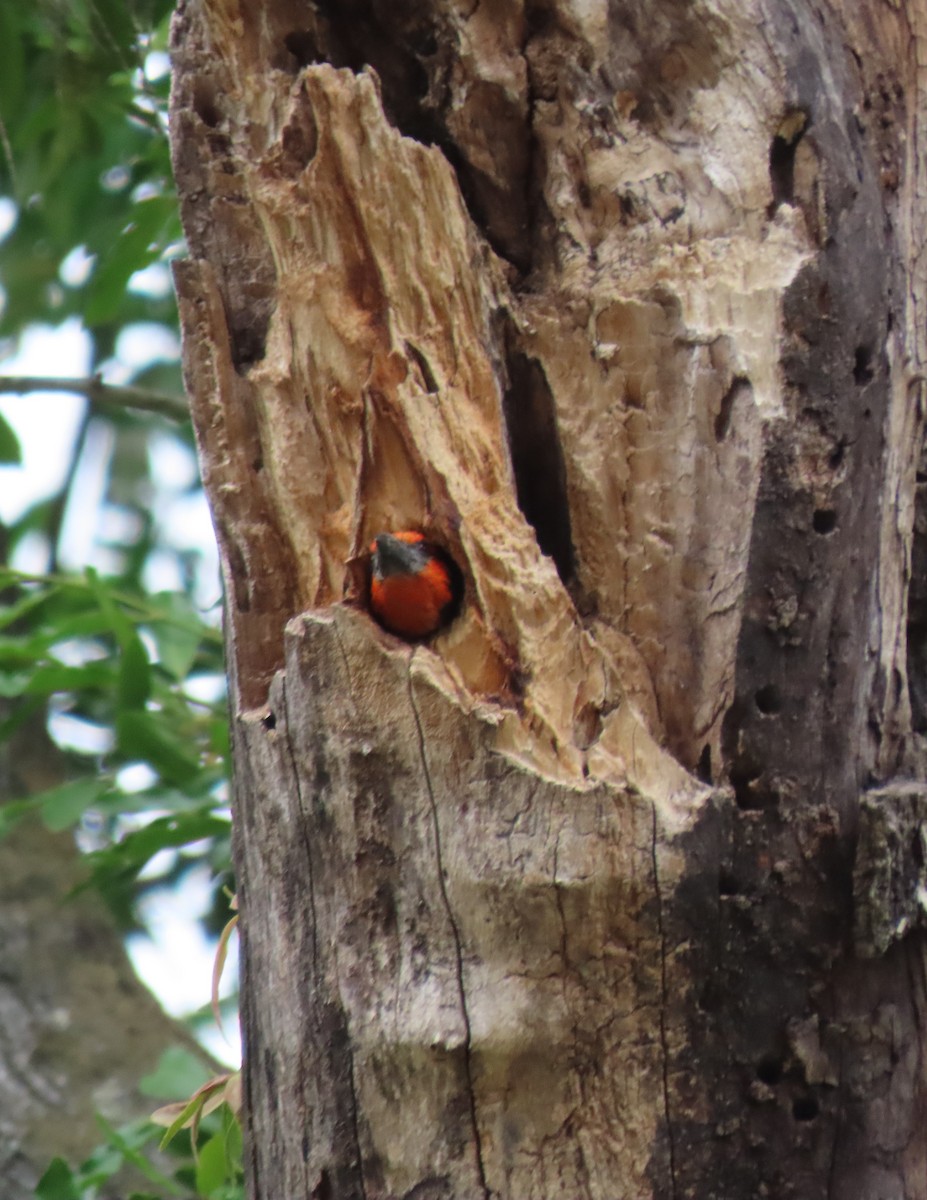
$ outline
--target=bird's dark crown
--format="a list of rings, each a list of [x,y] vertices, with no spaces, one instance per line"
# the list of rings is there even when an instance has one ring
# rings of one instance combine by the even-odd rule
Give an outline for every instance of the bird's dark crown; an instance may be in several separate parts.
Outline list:
[[[380,578],[396,575],[419,573],[428,562],[429,554],[423,543],[409,543],[388,533],[380,533],[374,540],[376,549],[372,557],[372,567],[375,575]]]

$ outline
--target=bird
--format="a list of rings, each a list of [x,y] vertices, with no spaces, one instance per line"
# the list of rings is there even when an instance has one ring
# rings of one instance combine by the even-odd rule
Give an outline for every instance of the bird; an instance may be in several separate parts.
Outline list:
[[[459,613],[463,597],[464,581],[460,567],[448,553],[415,530],[379,533],[370,544],[369,607],[373,617],[387,630],[409,641],[427,639],[450,623]]]

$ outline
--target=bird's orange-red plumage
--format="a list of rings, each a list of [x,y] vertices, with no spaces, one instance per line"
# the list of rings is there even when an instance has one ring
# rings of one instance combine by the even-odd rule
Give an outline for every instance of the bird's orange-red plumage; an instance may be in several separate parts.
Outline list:
[[[429,543],[417,531],[401,531],[391,534],[381,534],[371,543],[370,606],[372,613],[385,628],[403,637],[414,639],[427,637],[436,632],[457,614],[464,584],[459,568],[445,551]]]

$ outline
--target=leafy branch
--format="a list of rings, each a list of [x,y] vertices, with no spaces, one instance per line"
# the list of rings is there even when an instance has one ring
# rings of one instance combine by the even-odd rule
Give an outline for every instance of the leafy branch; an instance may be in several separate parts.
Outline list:
[[[129,611],[136,622],[155,622],[183,629],[191,628],[191,624],[187,613],[177,616],[177,600],[170,600],[174,593],[162,593],[160,599],[155,595],[132,592],[106,581],[105,585],[109,600]],[[92,568],[86,568],[83,575],[23,572],[12,568],[0,567],[0,590],[27,585],[39,585],[43,588],[97,597],[99,593],[101,579]],[[0,615],[0,629],[19,619],[48,599],[48,592],[28,591],[17,605],[10,603]],[[199,639],[221,649],[223,642],[221,630],[198,619],[193,626]]]

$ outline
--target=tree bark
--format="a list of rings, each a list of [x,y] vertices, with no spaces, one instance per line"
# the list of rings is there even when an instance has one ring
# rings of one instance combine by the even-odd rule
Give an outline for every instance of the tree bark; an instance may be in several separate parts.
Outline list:
[[[175,18],[172,141],[190,258],[177,266],[186,378],[225,569],[235,732],[237,862],[242,900],[244,1021],[251,1196],[376,1197],[927,1197],[924,1124],[923,711],[907,675],[923,641],[919,584],[908,607],[924,394],[924,4],[706,0],[603,3],[314,3],[184,0]],[[408,647],[367,617],[357,558],[377,531],[412,526],[443,542],[467,575],[464,615],[431,645]]]
[[[36,822],[25,822],[0,840],[0,1144],[0,1175],[4,1200],[31,1200],[36,1184],[56,1156],[76,1165],[104,1140],[96,1117],[98,1113],[117,1125],[149,1115],[157,1102],[139,1092],[139,1079],[154,1069],[162,1052],[173,1044],[197,1049],[188,1032],[169,1018],[134,973],[120,935],[98,895],[71,895],[85,875],[72,835],[53,835]],[[0,799],[17,799],[46,790],[66,778],[61,757],[40,725],[16,733],[0,750]],[[126,1180],[115,1177],[104,1186],[105,1197],[125,1195]]]

